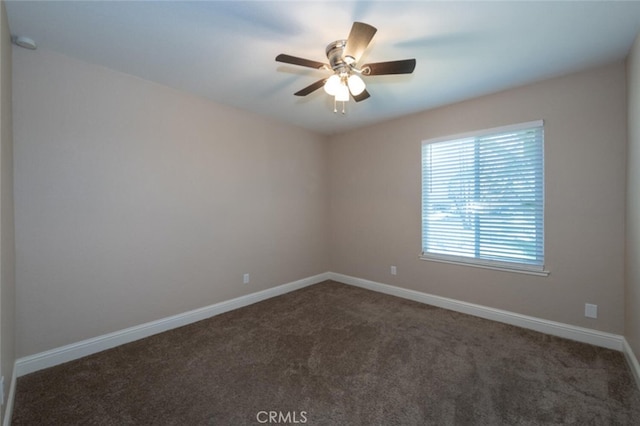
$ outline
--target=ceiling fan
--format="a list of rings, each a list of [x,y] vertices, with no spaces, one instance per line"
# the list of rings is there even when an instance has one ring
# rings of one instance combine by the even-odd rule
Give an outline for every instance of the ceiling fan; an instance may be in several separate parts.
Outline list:
[[[296,96],[306,96],[323,86],[328,95],[334,96],[334,112],[337,112],[336,102],[344,102],[342,111],[344,114],[344,103],[348,102],[351,95],[357,103],[370,97],[365,84],[360,75],[367,76],[399,74],[410,74],[415,70],[416,59],[409,59],[385,62],[369,63],[358,67],[358,62],[377,31],[376,27],[360,22],[354,22],[347,40],[338,40],[331,43],[326,47],[326,55],[329,60],[328,64],[284,54],[279,54],[275,61],[317,69],[325,69],[333,72],[332,76],[317,81],[295,93]]]

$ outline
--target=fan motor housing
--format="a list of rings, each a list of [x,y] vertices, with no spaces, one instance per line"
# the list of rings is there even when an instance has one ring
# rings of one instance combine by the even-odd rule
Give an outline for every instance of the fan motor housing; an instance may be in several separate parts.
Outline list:
[[[326,55],[333,70],[339,73],[348,73],[349,64],[345,60],[343,55],[347,40],[338,40],[329,44],[326,48]]]

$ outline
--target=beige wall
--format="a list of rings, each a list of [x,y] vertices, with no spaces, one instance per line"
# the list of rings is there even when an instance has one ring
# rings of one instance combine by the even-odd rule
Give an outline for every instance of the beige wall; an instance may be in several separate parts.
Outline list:
[[[17,356],[28,355],[318,274],[328,271],[327,167],[328,153],[325,137],[212,103],[162,86],[43,50],[14,49],[14,106],[17,309]],[[242,273],[251,273],[251,284],[242,284]]]
[[[640,35],[639,33],[627,62],[628,94],[628,144],[627,167],[627,190],[626,233],[627,237],[626,254],[625,320],[625,337],[637,357],[640,357]]]
[[[617,333],[624,331],[624,227],[626,134],[625,67],[618,63],[390,121],[327,139],[311,132],[282,125],[254,115],[228,108],[143,80],[48,52],[14,49],[14,134],[15,144],[18,356],[24,356],[330,270],[407,288],[556,321]],[[546,227],[546,263],[551,275],[547,278],[420,261],[420,143],[424,139],[537,119],[545,119]],[[599,304],[599,320],[584,319],[584,302]],[[243,272],[252,273],[249,286],[241,283]],[[389,265],[398,266],[398,276],[389,275]]]
[[[12,147],[13,143],[12,128],[12,63],[11,44],[4,0],[0,4],[0,155],[0,362],[0,373],[5,379],[4,395],[7,395],[12,377],[15,358],[15,291],[14,258],[13,187],[13,158]],[[0,415],[3,419],[6,406],[6,396]]]
[[[330,142],[330,182],[331,266],[335,272],[550,320],[621,334],[623,330],[623,283],[626,125],[625,70],[623,62],[554,79],[394,120],[333,137]],[[526,121],[545,119],[545,177],[546,181],[545,230],[546,267],[552,273],[548,278],[418,260],[421,249],[421,172],[420,168],[421,140]],[[599,305],[599,319],[584,318],[584,302]],[[389,265],[397,265],[397,277],[389,274]]]

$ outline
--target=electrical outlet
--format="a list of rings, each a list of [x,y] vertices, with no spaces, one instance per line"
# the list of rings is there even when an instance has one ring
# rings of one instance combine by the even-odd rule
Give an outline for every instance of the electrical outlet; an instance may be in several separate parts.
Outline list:
[[[585,317],[590,318],[597,319],[598,315],[598,306],[593,304],[590,304],[586,303],[585,306]]]
[[[248,284],[250,281],[250,275],[249,273],[245,273],[243,276],[243,282],[244,284]]]
[[[396,266],[392,266],[391,265],[390,270],[391,275],[397,275],[397,270]]]

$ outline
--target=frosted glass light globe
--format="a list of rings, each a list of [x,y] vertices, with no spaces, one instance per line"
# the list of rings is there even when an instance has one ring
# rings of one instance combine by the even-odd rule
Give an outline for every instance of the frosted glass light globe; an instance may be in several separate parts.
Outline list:
[[[324,88],[325,92],[334,97],[342,85],[340,77],[335,74],[330,77],[329,77],[325,83]]]
[[[356,96],[360,94],[364,91],[366,86],[365,85],[364,81],[357,75],[353,74],[348,79],[348,85],[352,95]]]

